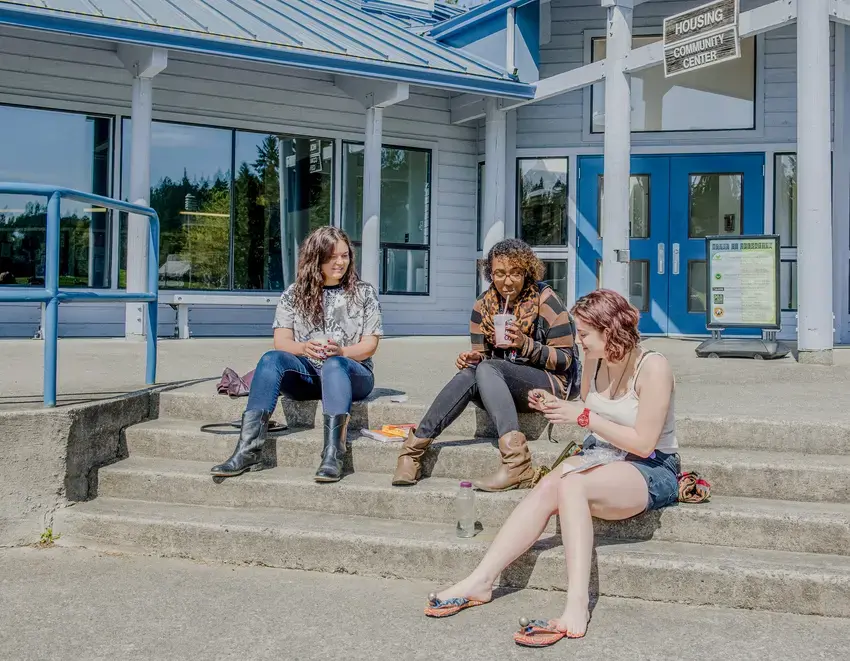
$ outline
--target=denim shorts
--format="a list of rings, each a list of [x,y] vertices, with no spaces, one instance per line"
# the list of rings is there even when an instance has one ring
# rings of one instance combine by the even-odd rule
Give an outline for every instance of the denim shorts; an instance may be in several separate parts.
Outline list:
[[[647,510],[655,510],[674,505],[678,503],[678,481],[677,477],[681,469],[679,454],[668,454],[656,450],[649,458],[642,458],[633,454],[628,454],[625,459],[635,466],[647,482],[648,492],[648,499]],[[591,435],[584,442],[583,447],[590,449],[595,444],[595,438]]]

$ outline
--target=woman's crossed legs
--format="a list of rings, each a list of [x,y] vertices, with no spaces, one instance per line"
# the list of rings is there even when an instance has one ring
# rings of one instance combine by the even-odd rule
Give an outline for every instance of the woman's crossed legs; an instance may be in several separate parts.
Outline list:
[[[483,601],[491,600],[493,585],[500,573],[538,540],[551,516],[560,513],[562,537],[566,557],[568,580],[567,605],[561,617],[552,621],[557,628],[577,637],[584,635],[589,617],[589,585],[594,535],[592,517],[613,521],[626,519],[645,511],[649,497],[647,483],[639,471],[627,461],[621,461],[592,469],[582,473],[563,476],[560,468],[547,475],[515,509],[500,530],[480,564],[468,577],[437,595],[440,600],[462,597]]]

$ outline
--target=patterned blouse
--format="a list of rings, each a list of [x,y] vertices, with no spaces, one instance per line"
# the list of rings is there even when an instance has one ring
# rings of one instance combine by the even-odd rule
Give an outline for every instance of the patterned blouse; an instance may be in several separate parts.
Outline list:
[[[339,286],[325,287],[323,292],[324,324],[316,324],[304,318],[295,308],[293,285],[286,289],[283,293],[277,307],[273,327],[292,329],[296,342],[308,342],[311,338],[327,333],[340,347],[347,347],[358,343],[366,336],[382,336],[383,332],[381,307],[376,290],[371,284],[359,281],[352,296],[348,294]],[[317,369],[321,369],[322,361],[307,358]],[[372,358],[360,363],[369,369],[373,368]]]

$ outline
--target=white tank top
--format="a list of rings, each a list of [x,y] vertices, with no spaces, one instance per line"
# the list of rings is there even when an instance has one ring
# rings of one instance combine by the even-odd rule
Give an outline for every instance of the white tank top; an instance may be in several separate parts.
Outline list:
[[[635,390],[635,383],[647,357],[654,354],[661,355],[654,351],[644,351],[637,363],[633,377],[629,380],[627,393],[616,399],[609,399],[599,394],[596,387],[596,374],[592,377],[585,405],[589,410],[605,419],[621,425],[634,428],[636,423],[639,404],[638,396]],[[679,450],[676,436],[674,404],[675,390],[674,386],[666,419],[660,436],[655,449],[665,453],[675,453]],[[593,434],[603,440],[608,441],[598,434]]]

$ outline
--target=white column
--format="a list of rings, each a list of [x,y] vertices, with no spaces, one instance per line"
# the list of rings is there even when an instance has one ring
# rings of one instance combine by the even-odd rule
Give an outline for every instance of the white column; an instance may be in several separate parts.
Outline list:
[[[507,125],[506,112],[501,110],[498,99],[486,98],[485,166],[484,197],[482,219],[482,248],[485,256],[494,245],[505,238],[506,219],[505,190],[507,163]]]
[[[362,243],[361,247],[362,259],[361,275],[362,279],[372,284],[380,291],[379,271],[380,245],[381,176],[382,129],[383,121],[383,107],[371,107],[366,110],[366,122],[364,160],[363,207]]]
[[[122,45],[118,49],[118,57],[133,76],[130,157],[130,180],[129,201],[148,206],[150,197],[150,163],[152,108],[152,79],[167,66],[167,51]],[[146,217],[132,214],[128,216],[127,241],[127,292],[142,292],[147,289],[148,221]],[[139,339],[144,335],[145,319],[145,304],[139,303],[126,303],[125,334],[126,339]]]
[[[850,294],[847,283],[850,276],[850,253],[847,248],[850,244],[850,177],[850,81],[847,76],[850,71],[850,26],[835,22],[835,93],[833,148],[833,237],[834,280],[833,310],[836,330],[834,338],[836,344],[846,343],[849,339],[848,334],[848,298]]]
[[[366,110],[364,161],[361,261],[361,278],[370,283],[380,291],[380,222],[381,200],[381,170],[383,119],[384,109],[409,100],[409,84],[378,81],[371,81],[343,76],[336,76],[333,83],[352,98],[357,100]]]
[[[607,43],[605,69],[604,210],[602,221],[603,244],[602,253],[602,287],[616,291],[628,298],[629,280],[629,265],[626,257],[629,246],[629,192],[631,137],[631,112],[630,75],[623,71],[624,59],[631,49],[632,41],[632,0],[602,0],[608,11]]]
[[[130,178],[129,198],[131,202],[148,205],[150,196],[150,165],[152,102],[152,78],[134,77],[133,85],[131,135]],[[147,217],[132,214],[128,215],[127,239],[127,292],[141,292],[146,290],[147,261],[148,257],[148,222]],[[144,336],[144,316],[145,305],[141,303],[127,303],[126,308],[125,335],[127,339]]]
[[[806,0],[806,9],[798,13],[797,25],[798,167],[798,326],[799,362],[804,363],[831,365],[833,361],[833,288],[831,182],[830,33],[829,0]]]

